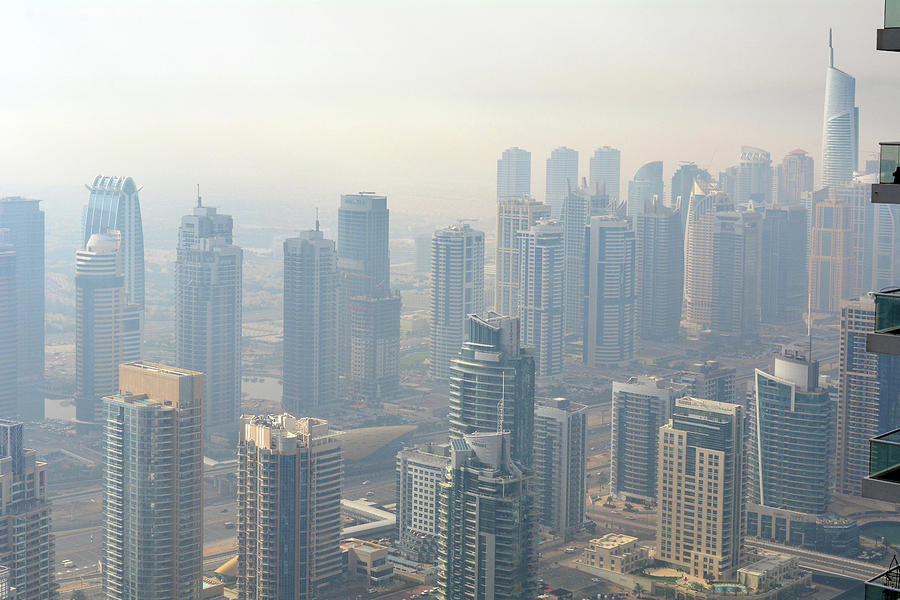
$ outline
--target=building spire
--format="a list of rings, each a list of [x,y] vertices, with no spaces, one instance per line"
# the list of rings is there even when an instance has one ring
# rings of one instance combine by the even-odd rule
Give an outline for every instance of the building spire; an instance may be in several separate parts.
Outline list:
[[[319,215],[319,210],[317,206],[315,209],[316,214],[315,225],[315,230],[318,232],[320,230]]]
[[[202,207],[202,198],[200,194],[200,186],[198,182],[197,187],[197,207],[200,208]]]
[[[832,68],[834,67],[834,55],[832,33],[832,28],[829,27],[828,32],[828,39],[829,61],[829,67]]]

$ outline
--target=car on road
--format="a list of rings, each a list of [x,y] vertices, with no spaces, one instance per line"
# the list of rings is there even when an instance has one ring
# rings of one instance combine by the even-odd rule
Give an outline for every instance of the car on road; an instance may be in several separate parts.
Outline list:
[[[75,564],[72,560],[68,559],[63,559],[60,564],[64,568],[72,568],[76,565]]]

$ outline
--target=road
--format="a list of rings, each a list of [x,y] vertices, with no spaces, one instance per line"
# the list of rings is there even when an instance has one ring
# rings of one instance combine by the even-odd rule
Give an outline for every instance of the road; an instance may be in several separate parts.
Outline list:
[[[820,573],[861,580],[867,580],[878,575],[886,570],[886,567],[846,558],[813,552],[797,547],[784,545],[753,539],[745,539],[745,545],[797,557],[801,567]]]

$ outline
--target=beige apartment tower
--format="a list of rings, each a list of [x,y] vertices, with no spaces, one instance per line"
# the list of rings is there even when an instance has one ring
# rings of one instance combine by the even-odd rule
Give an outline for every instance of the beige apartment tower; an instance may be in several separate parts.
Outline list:
[[[734,580],[738,569],[743,536],[743,491],[742,482],[743,408],[737,405],[689,397],[676,399],[671,421],[659,429],[659,470],[658,501],[659,511],[657,559],[710,581]]]
[[[342,573],[340,540],[341,524],[341,495],[343,468],[339,433],[330,430],[326,421],[314,418],[296,418],[288,414],[241,417],[238,450],[238,591],[240,600],[306,600],[317,596],[317,590]]]
[[[108,600],[200,600],[202,573],[203,440],[202,417],[204,378],[203,373],[139,361],[120,365],[118,379],[119,393],[104,398],[106,462],[104,493],[103,597]]]

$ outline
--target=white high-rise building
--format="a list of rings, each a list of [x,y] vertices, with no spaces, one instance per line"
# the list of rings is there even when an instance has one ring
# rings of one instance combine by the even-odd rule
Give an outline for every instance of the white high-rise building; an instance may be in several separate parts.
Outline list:
[[[675,399],[684,395],[687,385],[676,384],[664,379],[643,376],[630,378],[624,382],[614,381],[612,385],[612,412],[610,468],[610,493],[622,499],[645,502],[655,502],[657,497],[658,465],[658,439],[659,429],[670,420]]]
[[[578,188],[578,164],[579,156],[577,151],[566,147],[560,147],[553,150],[546,162],[546,178],[545,201],[552,206],[552,213],[555,218],[559,218],[563,207],[563,203],[569,191]]]
[[[589,182],[591,186],[596,186],[610,196],[614,203],[619,200],[620,194],[620,173],[621,155],[620,150],[607,146],[596,149],[590,161],[589,174]]]
[[[664,184],[663,177],[663,162],[655,161],[643,165],[635,174],[634,179],[628,182],[627,213],[629,217],[644,214],[648,206],[655,201],[661,201],[663,197]]]
[[[495,311],[505,316],[517,315],[520,271],[520,249],[517,236],[518,232],[527,230],[540,219],[550,217],[550,206],[530,198],[506,198],[497,202],[497,230],[496,269],[494,303]]]
[[[432,270],[430,354],[431,359],[430,374],[434,379],[446,379],[449,374],[450,363],[458,354],[464,338],[466,316],[484,312],[484,233],[462,224],[446,227],[435,231],[432,238],[431,260]]]
[[[429,444],[415,447],[402,449],[397,456],[397,511],[398,541],[402,552],[421,562],[434,563],[437,551],[437,537],[440,526],[440,509],[439,504],[440,486],[450,462],[448,445]]]
[[[583,361],[588,365],[621,363],[631,360],[634,355],[635,321],[635,236],[629,221],[612,216],[592,217],[586,233],[585,264],[585,334],[583,348]]]
[[[201,372],[206,376],[203,426],[233,435],[241,409],[242,269],[242,249],[233,244],[232,232],[233,222],[231,215],[217,214],[216,208],[202,206],[200,197],[192,215],[183,215],[178,237],[176,272],[175,317],[176,366]]]
[[[586,411],[585,405],[572,402],[564,398],[538,400],[535,407],[534,460],[534,485],[539,523],[558,535],[569,536],[582,527],[585,517]]]
[[[829,187],[849,183],[858,169],[859,141],[859,110],[855,103],[855,78],[835,67],[831,30],[829,30],[828,50],[829,54],[829,62],[826,73],[825,101],[823,123],[822,158],[822,186]]]
[[[497,201],[512,198],[521,198],[531,195],[531,153],[515,146],[504,151],[497,163]]]
[[[140,359],[141,331],[141,312],[139,307],[127,303],[122,263],[119,231],[111,230],[90,237],[85,248],[76,252],[75,286],[76,290],[76,377],[75,390],[76,420],[81,423],[98,423],[102,410],[100,398],[118,392],[119,364]]]
[[[284,313],[283,384],[282,407],[285,412],[304,415],[316,414],[334,404],[338,398],[338,364],[339,338],[338,311],[340,296],[340,282],[334,241],[327,239],[319,229],[317,220],[317,229],[300,232],[300,236],[284,240]]]
[[[555,220],[541,220],[530,228],[517,234],[520,245],[520,283],[517,314],[520,320],[523,345],[534,347],[535,355],[536,374],[542,376],[553,376],[561,373],[563,366],[563,345],[564,277],[565,261],[562,226]]]

